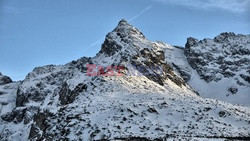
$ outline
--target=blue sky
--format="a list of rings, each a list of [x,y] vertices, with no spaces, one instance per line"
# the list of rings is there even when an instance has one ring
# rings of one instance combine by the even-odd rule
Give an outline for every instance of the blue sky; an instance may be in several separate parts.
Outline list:
[[[162,41],[174,45],[185,46],[186,38],[191,36],[199,39],[208,38],[212,38],[222,32],[232,32],[244,34],[249,34],[250,28],[250,0],[0,0],[0,72],[11,77],[14,80],[21,80],[35,67],[50,64],[64,64],[72,60],[78,59],[83,56],[94,56],[100,49],[105,36],[109,32],[114,28],[121,19],[126,19],[133,25],[141,30],[148,39],[154,41]]]

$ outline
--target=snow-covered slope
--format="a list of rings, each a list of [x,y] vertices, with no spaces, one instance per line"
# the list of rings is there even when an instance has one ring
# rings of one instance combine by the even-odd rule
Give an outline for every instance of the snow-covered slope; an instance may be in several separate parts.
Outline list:
[[[250,39],[249,35],[236,35],[232,33],[223,33],[219,35],[214,39],[206,39],[199,41],[193,38],[189,38],[187,43],[186,48],[182,48],[169,45],[165,43],[159,42],[155,43],[160,47],[163,48],[165,54],[166,62],[172,65],[173,67],[190,86],[203,97],[212,98],[225,101],[232,103],[241,105],[250,106],[250,82],[249,84],[250,74],[249,70],[250,68]],[[217,39],[222,36],[226,36],[229,35],[233,36],[231,40],[226,40],[222,43],[216,40]]]
[[[206,39],[199,41],[193,38],[188,38],[185,51],[186,56],[188,61],[192,68],[196,71],[198,75],[190,75],[192,76],[189,82],[190,85],[203,96],[228,101],[233,103],[242,104],[250,106],[250,42],[250,35],[237,35],[233,33],[223,33],[212,39]]]
[[[0,115],[6,114],[6,113],[11,111],[15,108],[16,94],[18,86],[21,83],[17,82],[12,82],[12,80],[7,76],[5,76],[0,73],[0,104]]]
[[[0,140],[94,140],[129,140],[133,139],[137,140],[156,139],[189,139],[228,138],[249,139],[250,135],[250,108],[229,103],[213,99],[206,99],[199,96],[185,81],[190,81],[195,70],[190,67],[186,61],[183,49],[158,42],[151,42],[145,38],[143,34],[124,20],[122,20],[112,32],[108,33],[100,51],[95,57],[91,58],[84,57],[64,65],[50,65],[36,68],[26,76],[22,82],[16,82],[0,85],[0,91],[5,91],[8,93],[2,96],[6,99],[10,98],[10,107],[6,108],[4,112],[1,111],[0,128]],[[86,76],[87,64],[125,66],[121,76]],[[128,75],[130,71],[128,65],[132,64],[138,66],[144,66],[144,69],[136,70],[135,75]],[[160,76],[151,66],[162,66],[162,72]],[[16,96],[16,101],[13,104],[13,98]],[[12,95],[10,94],[16,91],[16,95]]]

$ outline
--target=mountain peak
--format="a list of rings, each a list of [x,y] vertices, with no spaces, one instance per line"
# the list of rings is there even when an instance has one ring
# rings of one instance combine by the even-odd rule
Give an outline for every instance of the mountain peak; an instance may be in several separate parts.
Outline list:
[[[229,42],[233,40],[237,41],[238,40],[243,40],[239,38],[244,38],[248,37],[241,34],[236,34],[233,32],[224,32],[214,38],[214,42],[215,41],[219,43]]]
[[[130,24],[124,19],[123,19],[118,23],[117,27],[111,32],[114,32],[119,36],[122,38],[126,37],[127,35],[127,37],[133,35],[135,36],[133,37],[140,36],[138,37],[142,36],[144,38],[145,38],[141,31],[140,31],[136,28],[134,27]]]
[[[125,19],[123,19],[119,21],[118,25],[116,27],[113,31],[116,31],[117,33],[118,29],[124,29],[123,31],[126,31],[126,30],[132,30],[134,27],[130,24]],[[125,29],[127,29],[125,30]],[[121,30],[120,30],[121,31]]]
[[[3,75],[0,71],[0,85],[9,84],[7,83],[12,83],[12,81],[10,77]]]
[[[122,19],[118,24],[118,26],[121,25],[131,25],[124,19]]]
[[[196,38],[190,37],[188,38],[187,39],[187,43],[186,41],[185,48],[187,49],[196,44],[198,41]]]
[[[137,42],[143,42],[141,41],[147,42],[147,41],[144,35],[138,29],[134,27],[130,24],[124,19],[122,19],[115,28],[114,30],[106,35],[104,43],[102,44],[102,48],[100,52],[97,54],[101,54],[104,53],[109,56],[110,56],[114,55],[117,51],[121,50],[123,47],[127,47],[130,46],[130,47],[134,46],[134,43]]]

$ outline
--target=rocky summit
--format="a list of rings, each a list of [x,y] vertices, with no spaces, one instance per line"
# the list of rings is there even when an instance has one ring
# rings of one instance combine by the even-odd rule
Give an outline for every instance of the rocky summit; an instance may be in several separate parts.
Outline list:
[[[63,65],[49,65],[36,68],[26,76],[24,80],[15,83],[8,77],[0,74],[0,140],[85,140],[173,140],[177,139],[186,140],[200,139],[209,140],[237,139],[245,140],[250,139],[250,84],[249,80],[250,72],[250,36],[231,33],[223,33],[211,39],[198,40],[194,38],[188,38],[185,47],[177,47],[161,42],[151,42],[136,28],[131,25],[125,20],[121,20],[115,29],[107,34],[100,51],[93,58],[84,57]],[[89,64],[106,67],[123,66],[121,70],[114,69],[114,76],[101,75],[111,71],[107,68],[102,71],[88,68]],[[99,71],[100,75],[88,76],[89,71]],[[133,75],[128,75],[131,71],[131,65],[133,69]],[[160,68],[160,72],[154,68]]]
[[[2,74],[0,71],[0,85],[9,84],[7,83],[12,83],[12,81],[10,77],[3,75]]]

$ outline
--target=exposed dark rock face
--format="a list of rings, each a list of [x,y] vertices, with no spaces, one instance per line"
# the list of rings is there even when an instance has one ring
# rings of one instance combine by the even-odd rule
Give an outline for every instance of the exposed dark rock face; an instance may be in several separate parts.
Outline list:
[[[185,70],[184,70],[177,65],[174,64],[176,63],[172,63],[172,64],[177,70],[180,74],[181,76],[185,81],[186,82],[188,82],[190,80],[191,76],[191,74]]]
[[[193,46],[195,46],[198,41],[199,40],[191,37],[190,36],[187,40],[187,43],[185,45],[186,50]]]
[[[111,56],[118,52],[118,51],[122,49],[122,46],[117,44],[115,40],[112,40],[112,37],[109,37],[112,35],[108,34],[105,39],[104,44],[103,42],[102,47],[100,53],[104,53],[108,55],[109,56]]]
[[[1,119],[8,122],[12,122],[16,116],[15,112],[11,111],[13,112],[11,112],[1,116]]]
[[[73,91],[70,90],[68,85],[66,84],[68,83],[63,83],[63,84],[59,92],[59,99],[62,105],[65,105],[73,102],[78,95],[83,92],[87,89],[87,86],[86,85],[81,83],[77,85]]]
[[[47,121],[49,117],[51,117],[53,114],[47,111],[43,112],[38,112],[34,117],[34,121],[32,125],[30,130],[29,139],[36,140],[41,140],[46,138],[46,136],[44,136],[43,132],[50,126]]]
[[[30,107],[26,108],[16,108],[12,111],[8,113],[1,116],[1,119],[8,122],[15,122],[13,123],[17,124],[21,122],[24,121],[24,124],[28,124],[29,123],[33,120],[33,116],[36,112],[39,109],[36,107]]]
[[[48,94],[43,91],[42,92],[42,88],[36,87],[31,87],[29,93],[25,93],[20,89],[22,88],[18,88],[17,92],[16,105],[17,107],[21,107],[25,105],[25,103],[26,103],[30,100],[32,100],[36,102],[43,101],[47,95]]]
[[[62,105],[65,105],[69,103],[69,99],[71,95],[71,90],[70,90],[68,85],[66,84],[68,83],[63,83],[63,84],[59,92],[59,99]]]
[[[10,77],[4,75],[3,76],[1,72],[0,74],[0,85],[9,84],[7,83],[12,83],[13,82]]]
[[[185,85],[186,84],[184,80],[176,75],[174,72],[173,68],[168,64],[167,64],[165,60],[165,56],[163,51],[159,49],[152,49],[144,48],[136,55],[132,57],[132,64],[136,64],[134,65],[139,67],[144,66],[146,66],[142,69],[138,69],[139,72],[151,80],[155,81],[156,82],[161,85],[164,85],[164,81],[167,79],[169,79],[179,86]],[[143,60],[145,61],[141,61],[141,59]],[[152,69],[155,68],[157,69]]]

